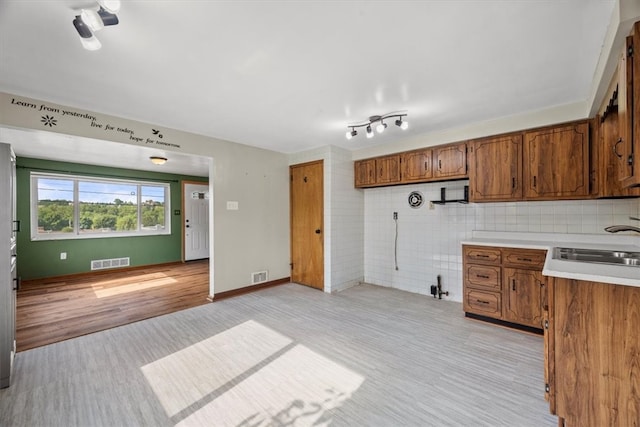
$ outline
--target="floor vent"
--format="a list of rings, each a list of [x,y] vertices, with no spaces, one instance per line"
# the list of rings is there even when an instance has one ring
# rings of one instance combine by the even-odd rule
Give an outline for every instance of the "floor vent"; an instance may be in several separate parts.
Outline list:
[[[262,271],[260,272],[256,272],[252,273],[252,279],[251,284],[255,284],[262,283],[266,282],[268,279],[268,272],[266,271]]]
[[[125,267],[130,265],[130,260],[129,256],[124,258],[120,258],[97,260],[91,260],[91,270],[99,270],[103,269],[114,268]]]

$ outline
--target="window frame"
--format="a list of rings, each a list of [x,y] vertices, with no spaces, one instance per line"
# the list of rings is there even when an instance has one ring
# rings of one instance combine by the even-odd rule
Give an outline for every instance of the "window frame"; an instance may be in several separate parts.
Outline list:
[[[65,240],[132,237],[171,235],[171,184],[165,181],[102,177],[88,175],[55,173],[30,171],[30,213],[31,241]],[[125,185],[137,185],[136,197],[137,201],[137,229],[133,231],[87,232],[80,233],[80,213],[79,182],[126,184]],[[67,233],[38,233],[38,182],[41,178],[57,179],[73,181],[73,232]],[[143,197],[141,188],[145,186],[154,186],[164,188],[164,212],[165,224],[164,229],[156,230],[142,230],[142,221]]]

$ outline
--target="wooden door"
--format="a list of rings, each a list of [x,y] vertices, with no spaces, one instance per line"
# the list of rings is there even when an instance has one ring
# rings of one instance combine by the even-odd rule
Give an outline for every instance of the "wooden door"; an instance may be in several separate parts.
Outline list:
[[[539,199],[548,200],[559,199],[584,198],[589,196],[589,126],[587,122],[554,127],[538,131],[526,132],[524,140],[524,196],[528,199]]]
[[[503,268],[503,283],[505,295],[505,299],[504,319],[516,323],[530,326],[542,329],[543,325],[543,305],[545,289],[545,279],[539,271],[510,268]]]
[[[456,144],[433,149],[434,171],[434,178],[463,178],[467,177],[466,143]]]
[[[500,200],[509,201],[517,200],[522,198],[522,134],[517,134],[480,140],[472,142],[469,147],[469,154],[470,200],[474,202],[483,201],[496,201]]]
[[[416,182],[428,180],[432,177],[432,149],[425,149],[427,150],[422,150],[403,153],[401,157],[402,173],[401,178],[402,182]]]
[[[209,258],[209,186],[205,183],[191,183],[183,182],[183,189],[184,239],[184,261]]]
[[[323,255],[324,241],[323,218],[323,161],[318,161],[290,166],[290,210],[291,232],[291,281],[319,289],[324,289],[324,259]]]

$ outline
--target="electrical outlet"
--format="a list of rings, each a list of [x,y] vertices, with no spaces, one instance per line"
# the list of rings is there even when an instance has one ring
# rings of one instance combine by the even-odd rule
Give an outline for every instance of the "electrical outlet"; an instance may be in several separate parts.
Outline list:
[[[398,219],[398,214],[397,212],[393,212],[393,219],[396,220]]]
[[[61,252],[60,255],[60,260],[66,260],[67,258],[67,253],[65,252]]]

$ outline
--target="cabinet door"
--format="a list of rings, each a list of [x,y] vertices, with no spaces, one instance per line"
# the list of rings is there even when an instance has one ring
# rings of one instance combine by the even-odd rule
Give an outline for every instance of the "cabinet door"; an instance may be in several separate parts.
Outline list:
[[[545,279],[539,271],[510,268],[503,268],[504,286],[504,298],[505,302],[504,313],[504,320],[533,327],[542,329],[543,325],[543,303],[545,300]]]
[[[525,182],[524,195],[526,199],[542,199],[546,200],[561,199],[584,198],[589,195],[589,127],[587,121],[579,124],[561,126],[525,133],[524,150],[524,178]]]
[[[376,180],[376,184],[381,184],[400,183],[400,155],[393,155],[376,159],[376,169],[377,173]]]
[[[402,182],[414,182],[425,181],[432,178],[432,149],[422,150],[403,153],[401,158],[402,170]]]
[[[462,143],[433,149],[434,169],[434,178],[467,178],[466,143]]]
[[[369,186],[375,184],[376,172],[376,159],[368,159],[366,160],[360,160],[354,162],[354,171],[355,187],[360,187]]]
[[[617,111],[613,110],[604,118],[606,119],[598,124],[599,128],[598,136],[596,140],[592,142],[596,147],[598,163],[596,171],[598,176],[598,197],[605,197],[634,196],[640,195],[640,188],[624,188],[620,178],[623,174],[624,168],[620,160],[622,155],[620,153],[623,140],[620,136],[619,115]]]
[[[517,134],[474,141],[469,144],[469,160],[470,198],[471,202],[507,200],[512,201],[522,198],[522,134]]]
[[[623,181],[622,185],[626,188],[640,185],[640,53],[640,21],[634,24],[632,33],[626,40],[625,50],[619,65],[621,87],[619,91],[620,96],[618,104],[620,119],[620,129],[622,141],[619,160],[621,164],[622,173],[620,177]]]

